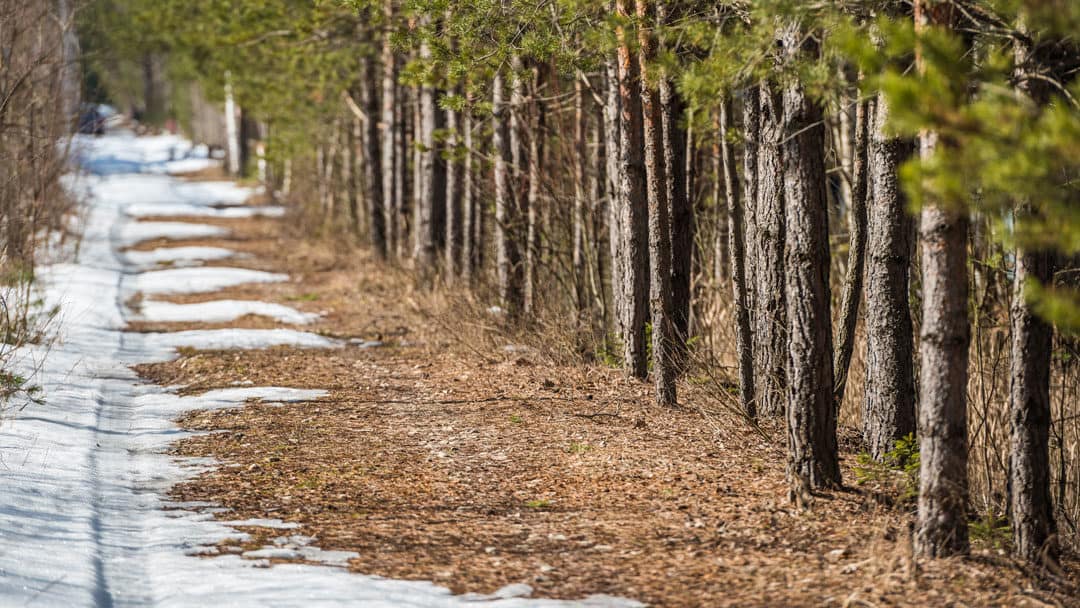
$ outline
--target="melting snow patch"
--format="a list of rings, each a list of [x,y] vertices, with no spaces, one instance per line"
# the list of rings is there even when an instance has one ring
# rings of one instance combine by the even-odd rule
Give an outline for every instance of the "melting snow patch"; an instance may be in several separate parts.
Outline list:
[[[124,225],[120,231],[120,238],[122,245],[131,246],[144,241],[160,238],[177,239],[191,239],[198,238],[219,237],[229,234],[227,229],[215,226],[178,222],[132,222]]]
[[[367,349],[376,348],[384,346],[383,342],[378,340],[350,339],[349,343],[357,346],[362,349]]]
[[[194,267],[192,268],[176,268],[143,272],[132,279],[129,286],[131,290],[149,294],[188,293],[205,293],[247,283],[281,282],[288,279],[288,275],[240,268],[218,267]]]
[[[227,526],[237,527],[261,527],[273,529],[295,529],[300,527],[300,524],[295,522],[285,522],[279,519],[248,518],[250,519],[226,521],[220,522]]]
[[[298,324],[306,324],[318,319],[319,315],[312,313],[304,313],[287,306],[257,301],[223,300],[189,304],[177,304],[150,300],[141,302],[139,314],[140,318],[150,321],[167,322],[199,321],[208,322],[221,322],[233,320],[248,315],[257,315],[273,318],[283,323]]]
[[[318,389],[304,389],[280,387],[251,387],[247,388],[229,388],[210,390],[197,397],[202,402],[201,407],[210,407],[216,403],[233,403],[256,399],[269,403],[292,403],[312,401],[328,395],[327,391]]]
[[[279,543],[275,541],[275,546],[268,546],[261,549],[243,552],[243,557],[253,559],[276,559],[303,560],[320,563],[328,566],[347,567],[349,560],[359,557],[359,553],[350,551],[323,550],[316,547],[309,546],[305,543]]]
[[[229,328],[212,330],[193,330],[165,333],[127,334],[130,336],[142,337],[145,345],[157,351],[186,347],[202,350],[248,349],[258,349],[276,346],[294,346],[304,348],[328,348],[337,346],[338,342],[329,338],[312,333],[286,329],[246,329]]]
[[[144,268],[151,268],[158,264],[167,263],[179,266],[184,265],[192,265],[200,262],[225,259],[235,255],[234,251],[225,248],[215,247],[189,246],[187,247],[171,247],[157,248],[150,251],[127,251],[123,253],[125,260],[130,264]]]
[[[256,217],[282,217],[285,213],[285,207],[276,205],[256,206],[241,205],[220,207],[183,203],[137,203],[124,206],[124,213],[129,216],[140,218],[145,217],[178,216],[202,217],[228,219],[236,219]]]

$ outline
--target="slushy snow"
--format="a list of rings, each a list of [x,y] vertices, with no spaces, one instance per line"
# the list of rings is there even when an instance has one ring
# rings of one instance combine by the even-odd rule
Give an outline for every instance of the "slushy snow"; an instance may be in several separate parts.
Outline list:
[[[187,435],[173,423],[178,416],[194,409],[237,407],[249,399],[297,404],[322,397],[323,392],[277,387],[235,387],[184,397],[141,381],[128,366],[140,362],[169,360],[180,345],[201,348],[259,348],[277,343],[319,348],[339,345],[335,340],[294,330],[230,330],[143,334],[123,330],[137,316],[125,305],[140,289],[159,289],[167,276],[178,288],[205,292],[250,276],[224,275],[208,268],[189,273],[139,273],[149,265],[166,260],[190,263],[225,256],[219,251],[168,248],[138,256],[122,249],[144,239],[222,235],[221,228],[169,222],[139,223],[125,211],[128,205],[159,205],[174,210],[242,204],[253,191],[220,182],[181,182],[167,173],[212,164],[203,152],[177,136],[141,137],[123,134],[75,140],[76,157],[90,174],[64,180],[86,203],[77,258],[43,266],[38,274],[46,307],[61,306],[55,343],[18,350],[16,366],[45,389],[46,403],[4,412],[0,434],[0,606],[89,607],[308,607],[315,606],[414,607],[637,606],[633,601],[601,596],[566,602],[528,599],[528,585],[511,585],[492,595],[455,595],[431,582],[394,580],[352,573],[342,568],[303,563],[270,565],[269,558],[286,556],[341,566],[352,556],[344,552],[322,551],[299,530],[273,545],[241,555],[218,555],[221,540],[249,538],[234,526],[296,527],[276,520],[222,521],[212,516],[223,509],[208,504],[177,504],[166,497],[170,487],[216,464],[206,459],[179,459],[164,453],[168,446]],[[285,320],[292,312],[236,303],[210,306],[206,313],[225,317],[218,307],[232,306]],[[165,318],[188,315],[193,309],[160,308],[156,303],[145,311]]]

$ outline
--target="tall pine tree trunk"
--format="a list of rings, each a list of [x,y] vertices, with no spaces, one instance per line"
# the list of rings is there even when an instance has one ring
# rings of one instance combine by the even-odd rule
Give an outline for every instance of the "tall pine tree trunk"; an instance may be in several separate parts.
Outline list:
[[[437,269],[441,242],[445,236],[446,192],[445,174],[436,140],[436,132],[440,127],[440,111],[436,104],[436,91],[432,83],[424,82],[419,89],[418,157],[419,161],[416,173],[418,192],[415,212],[414,235],[414,254],[416,265],[423,278],[429,278]],[[432,59],[432,51],[427,41],[422,39],[419,50],[419,60],[426,62]]]
[[[928,200],[922,208],[920,224],[923,300],[920,352],[920,390],[918,430],[920,441],[920,489],[915,547],[919,556],[938,557],[966,553],[969,547],[967,515],[968,479],[966,390],[968,379],[968,353],[969,343],[967,246],[968,220],[966,213],[948,209],[941,202]],[[933,25],[952,27],[954,6],[915,0],[915,21],[917,30]],[[925,161],[931,159],[939,143],[937,133],[925,130],[920,136],[920,154]],[[917,48],[917,63],[922,70],[920,52]]]
[[[909,301],[909,275],[911,263],[913,224],[898,176],[899,165],[913,152],[909,142],[889,135],[885,132],[889,111],[885,95],[879,95],[873,107],[870,129],[868,154],[871,188],[868,200],[868,256],[866,274],[866,320],[867,342],[865,395],[862,413],[862,434],[871,455],[878,460],[895,447],[895,441],[915,432],[915,390],[913,360],[913,332]]]
[[[585,108],[584,74],[578,74],[574,86],[574,146],[577,154],[574,160],[574,193],[572,227],[572,253],[573,281],[575,296],[575,306],[579,319],[588,306],[586,291],[586,254],[585,249],[586,227],[586,183],[587,165],[589,158],[586,137],[588,115]]]
[[[610,326],[610,302],[604,284],[606,273],[604,244],[606,240],[605,233],[607,226],[609,200],[607,189],[607,177],[605,169],[606,146],[604,131],[604,112],[600,104],[596,104],[592,126],[592,152],[590,156],[589,192],[591,200],[590,211],[590,221],[591,227],[589,253],[594,259],[589,271],[590,284],[593,298],[596,302],[600,312],[601,326],[605,334]]]
[[[655,60],[656,42],[651,31],[655,17],[655,9],[648,0],[636,0],[636,10],[639,21],[639,65],[641,81],[645,168],[647,180],[646,189],[648,213],[650,291],[649,296],[652,325],[652,363],[657,403],[664,405],[675,405],[677,398],[676,390],[678,347],[672,307],[671,236],[668,214],[667,146],[662,105],[658,88],[650,82],[650,63]]]
[[[688,137],[687,131],[679,122],[685,105],[668,76],[664,74],[658,79],[663,131],[663,157],[665,172],[665,185],[670,232],[671,270],[671,288],[673,337],[677,366],[681,368],[687,355],[686,343],[689,337],[690,320],[692,256],[695,242],[695,219],[688,189],[686,152]],[[658,24],[667,25],[673,21],[672,9],[662,0],[655,3]]]
[[[850,207],[849,249],[846,274],[842,295],[836,358],[834,366],[835,378],[834,397],[835,407],[839,409],[845,391],[850,362],[854,349],[855,335],[860,304],[862,298],[867,234],[867,181],[868,111],[869,101],[857,101],[854,124],[855,135],[850,168],[851,179],[847,201]]]
[[[632,50],[633,41],[624,27],[617,27],[618,42],[618,73],[620,106],[619,119],[620,140],[618,165],[620,238],[617,253],[621,258],[621,281],[617,288],[620,292],[620,337],[623,343],[623,359],[626,370],[633,376],[644,378],[648,376],[648,356],[645,337],[648,317],[648,212],[645,192],[644,139],[643,132],[640,73],[635,55]],[[630,0],[616,0],[616,11],[621,17],[631,18]]]
[[[365,111],[360,136],[363,154],[357,156],[363,160],[363,166],[356,169],[357,177],[362,176],[362,185],[365,199],[369,236],[372,245],[380,257],[385,257],[387,249],[385,215],[384,177],[386,173],[383,168],[380,145],[381,126],[377,118],[380,114],[381,105],[377,89],[378,74],[374,57],[366,61],[365,79],[361,84],[361,103]]]
[[[538,70],[533,69],[530,95],[532,99],[530,105],[534,111],[535,117],[528,143],[527,195],[525,285],[525,313],[530,314],[535,313],[537,293],[536,281],[541,260],[541,179],[544,151],[543,141],[546,124],[545,110],[543,102],[537,99],[537,90],[541,83]]]
[[[743,181],[743,215],[745,254],[746,259],[745,270],[746,300],[751,330],[755,345],[753,351],[761,347],[756,344],[762,338],[753,333],[757,327],[755,290],[757,281],[756,232],[756,206],[758,201],[759,157],[761,134],[760,88],[756,86],[749,86],[742,93]],[[760,400],[755,391],[755,413],[760,411]],[[754,361],[758,357],[755,351]]]
[[[1012,341],[1010,376],[1010,444],[1009,473],[1009,512],[1013,530],[1014,551],[1022,559],[1030,563],[1044,566],[1057,560],[1058,550],[1050,489],[1049,437],[1051,423],[1050,394],[1050,375],[1053,327],[1036,315],[1027,299],[1026,290],[1029,281],[1041,285],[1049,285],[1053,277],[1053,257],[1049,252],[1021,247],[1017,249],[1011,313]],[[1047,104],[1049,96],[1046,83],[1025,77],[1034,70],[1031,45],[1027,42],[1017,42],[1015,56],[1021,91],[1039,105]],[[1020,227],[1033,213],[1030,205],[1021,200],[1016,213],[1016,222]]]
[[[605,164],[605,191],[607,195],[607,216],[609,255],[611,261],[609,281],[612,293],[612,300],[614,312],[613,327],[604,329],[616,335],[621,334],[621,321],[623,308],[623,262],[620,246],[623,232],[622,228],[621,211],[624,205],[619,161],[621,157],[621,143],[619,82],[617,57],[613,57],[605,65],[605,72],[606,97],[603,109]]]
[[[499,70],[495,73],[493,85],[493,115],[494,125],[493,134],[496,258],[500,299],[502,307],[513,317],[520,313],[523,303],[521,254],[517,237],[517,230],[519,221],[510,164],[512,160],[510,129],[510,111],[505,100],[503,72]]]
[[[841,483],[836,432],[836,411],[833,405],[833,362],[829,280],[828,210],[824,158],[825,129],[820,105],[809,98],[799,83],[785,85],[782,97],[783,116],[784,240],[784,278],[788,327],[787,415],[789,438],[789,478],[796,503],[805,500],[809,489],[838,487]],[[785,50],[792,60],[817,53],[813,38],[805,38],[799,27],[789,26],[782,37]]]
[[[380,164],[383,198],[383,222],[385,234],[384,243],[381,248],[376,242],[376,251],[384,258],[397,250],[399,202],[400,191],[398,187],[399,161],[397,139],[400,135],[397,120],[398,105],[396,75],[396,58],[388,32],[383,32],[381,54],[382,71],[380,115],[379,125],[381,140]],[[385,16],[389,21],[393,16],[392,3],[388,1],[384,4]]]
[[[448,154],[445,163],[445,172],[446,192],[445,196],[446,212],[445,230],[446,274],[451,277],[457,277],[461,272],[461,267],[463,244],[463,223],[464,215],[462,191],[462,175],[459,159],[459,113],[454,110],[446,110],[446,128],[447,138],[446,143]]]
[[[746,415],[752,418],[756,416],[756,405],[754,395],[753,366],[753,338],[751,330],[747,291],[746,268],[745,220],[741,198],[735,156],[726,135],[731,123],[732,108],[730,99],[725,99],[720,106],[720,128],[717,136],[720,140],[726,198],[727,213],[731,258],[731,280],[735,312],[740,402]]]
[[[418,192],[414,212],[414,258],[420,273],[426,275],[433,271],[436,263],[436,254],[433,216],[435,199],[435,159],[436,153],[435,132],[436,114],[434,87],[425,84],[420,89],[419,99],[420,105],[417,141],[419,163],[416,169],[416,176]],[[421,45],[420,60],[430,59],[430,52],[424,53],[428,46]]]
[[[480,267],[482,244],[482,209],[479,198],[475,195],[473,168],[474,157],[473,150],[473,133],[472,110],[470,105],[464,112],[462,131],[463,135],[462,194],[462,205],[464,213],[462,230],[464,240],[462,254],[463,277],[470,283],[474,281]]]
[[[511,78],[510,89],[509,119],[510,169],[513,197],[516,207],[512,223],[508,228],[510,236],[514,239],[518,257],[513,273],[517,284],[516,290],[520,292],[520,304],[516,307],[514,315],[518,315],[529,308],[530,287],[528,283],[528,248],[529,186],[529,172],[527,168],[529,161],[525,131],[527,123],[525,111],[526,97],[526,88],[524,63],[520,55],[513,55],[510,59]]]
[[[761,86],[759,93],[759,138],[757,148],[756,187],[757,199],[754,205],[754,303],[755,341],[755,393],[759,401],[758,414],[766,416],[781,416],[785,411],[787,352],[787,316],[784,285],[785,206],[783,158],[781,144],[783,137],[781,99],[766,86]]]

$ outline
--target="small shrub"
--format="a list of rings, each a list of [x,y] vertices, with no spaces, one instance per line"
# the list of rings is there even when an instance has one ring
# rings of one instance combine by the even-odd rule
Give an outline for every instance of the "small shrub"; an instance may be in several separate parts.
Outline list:
[[[1011,544],[1011,528],[1009,522],[1003,517],[990,513],[986,513],[969,524],[969,537],[974,541],[984,543],[995,549],[1004,550],[1008,549]]]
[[[595,359],[608,367],[617,368],[621,367],[622,363],[621,355],[618,353],[621,349],[618,340],[613,336],[609,335],[605,340],[596,347],[595,353]]]
[[[898,503],[906,505],[913,504],[918,497],[920,460],[918,443],[913,433],[895,441],[894,448],[885,454],[882,460],[878,461],[865,452],[856,457],[858,463],[855,467],[856,483],[863,485],[872,483],[892,486],[896,492]]]

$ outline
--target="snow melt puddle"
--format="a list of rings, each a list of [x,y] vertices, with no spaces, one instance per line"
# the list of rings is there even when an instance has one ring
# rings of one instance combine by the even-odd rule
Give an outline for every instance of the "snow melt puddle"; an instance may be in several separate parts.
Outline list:
[[[139,268],[161,260],[192,262],[222,254],[171,248],[134,257],[121,249],[146,238],[216,236],[221,229],[168,222],[138,223],[124,213],[124,205],[150,203],[214,206],[242,203],[252,191],[230,185],[182,182],[154,172],[165,172],[190,145],[173,137],[136,138],[125,135],[77,140],[83,165],[100,174],[67,181],[70,188],[89,196],[77,262],[42,267],[40,274],[46,305],[63,305],[59,339],[50,350],[34,346],[18,353],[24,373],[41,366],[34,379],[46,389],[47,403],[6,415],[0,433],[0,605],[71,606],[279,606],[452,607],[482,604],[510,608],[530,606],[638,606],[636,602],[603,596],[568,602],[528,599],[528,585],[511,585],[492,595],[456,595],[430,582],[392,580],[303,563],[269,564],[269,560],[286,556],[342,566],[351,556],[346,552],[318,551],[307,538],[292,536],[244,556],[233,553],[203,559],[192,555],[220,552],[221,540],[249,538],[233,526],[292,526],[276,520],[220,521],[213,517],[222,507],[175,503],[166,496],[169,487],[215,465],[207,459],[177,459],[163,453],[169,444],[187,435],[172,422],[179,414],[193,409],[241,406],[248,399],[285,403],[317,399],[322,392],[275,387],[235,387],[184,397],[141,382],[129,364],[170,359],[179,345],[200,348],[258,348],[279,343],[322,348],[339,343],[318,335],[290,330],[233,330],[143,334],[122,331],[132,316],[124,305],[139,288],[170,282],[196,290],[206,287],[218,271],[141,277]],[[206,314],[223,314],[212,305]],[[171,309],[161,314],[188,314]]]

